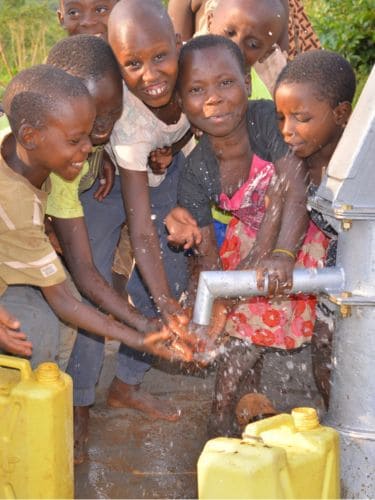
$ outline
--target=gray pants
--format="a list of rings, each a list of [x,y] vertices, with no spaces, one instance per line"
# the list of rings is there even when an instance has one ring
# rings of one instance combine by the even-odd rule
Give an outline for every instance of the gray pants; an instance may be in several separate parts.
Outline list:
[[[94,263],[98,270],[108,283],[112,284],[112,267],[114,255],[120,235],[122,225],[126,219],[123,205],[119,175],[116,178],[115,183],[110,194],[100,204],[93,198],[93,194],[97,188],[97,182],[92,188],[81,195]],[[158,231],[161,250],[170,287],[177,298],[186,289],[187,277],[186,258],[182,252],[175,252],[168,247],[164,222],[164,218],[177,201],[177,184],[179,172],[183,164],[183,155],[179,154],[169,168],[166,178],[158,188],[150,188],[151,209],[155,217],[154,222]],[[85,406],[93,404],[95,400],[95,387],[98,381],[104,358],[104,338],[79,330],[75,344],[68,365],[67,372],[73,377],[74,395],[74,405],[79,406]],[[150,367],[150,356],[131,349],[121,343],[118,356],[117,377],[127,384],[134,385],[141,383],[145,373]],[[136,268],[130,277],[127,289],[134,305],[142,314],[151,317],[157,314],[153,301]]]
[[[59,323],[58,319],[44,298],[39,289],[31,286],[15,285],[10,285],[0,299],[0,303],[20,321],[22,330],[33,344],[33,352],[30,360],[33,368],[43,362],[49,361],[58,362],[59,336]]]

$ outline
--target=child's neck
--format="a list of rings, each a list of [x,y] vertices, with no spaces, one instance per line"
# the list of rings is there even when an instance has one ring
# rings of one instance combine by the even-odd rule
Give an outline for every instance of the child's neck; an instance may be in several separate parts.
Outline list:
[[[233,194],[248,178],[250,166],[253,154],[251,148],[245,118],[238,127],[230,134],[224,137],[219,137],[209,136],[210,143],[217,159],[219,166],[221,184],[223,192],[229,195]]]
[[[13,171],[27,179],[32,185],[38,189],[40,189],[48,176],[48,172],[46,173],[40,169],[33,168],[30,164],[28,153],[16,140],[13,134],[10,134],[3,143],[1,151],[3,157],[7,164]]]
[[[334,152],[336,148],[338,141],[327,145],[322,148],[305,159],[308,167],[310,178],[312,183],[318,186],[321,182],[322,178]]]
[[[149,107],[150,111],[161,121],[167,124],[167,125],[176,124],[179,120],[181,116],[181,109],[178,104],[175,93],[174,93],[170,101],[166,105],[156,108]]]

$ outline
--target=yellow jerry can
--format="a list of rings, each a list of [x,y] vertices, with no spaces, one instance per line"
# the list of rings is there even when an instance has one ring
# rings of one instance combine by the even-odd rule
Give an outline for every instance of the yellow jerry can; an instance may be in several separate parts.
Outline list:
[[[73,442],[72,382],[70,376],[60,371],[56,363],[42,363],[33,372],[28,360],[15,357],[0,355],[0,498],[74,498]]]
[[[267,498],[278,499],[329,499],[340,498],[339,445],[339,436],[337,431],[332,428],[320,425],[316,411],[312,408],[294,408],[291,414],[281,414],[247,425],[241,439],[227,438],[216,438],[207,442],[198,460],[198,499],[263,499]]]

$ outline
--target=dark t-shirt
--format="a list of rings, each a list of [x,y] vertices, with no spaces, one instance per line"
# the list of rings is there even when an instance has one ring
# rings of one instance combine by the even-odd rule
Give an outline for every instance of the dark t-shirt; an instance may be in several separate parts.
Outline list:
[[[187,209],[197,221],[199,226],[203,227],[212,223],[211,207],[212,203],[217,203],[219,196],[222,191],[218,163],[209,141],[208,137],[205,133],[190,155],[186,158],[185,165],[180,175],[178,190],[178,204]],[[253,152],[262,159],[273,163],[282,157],[287,155],[289,150],[278,129],[275,112],[274,102],[267,100],[249,101],[246,118],[250,144]]]

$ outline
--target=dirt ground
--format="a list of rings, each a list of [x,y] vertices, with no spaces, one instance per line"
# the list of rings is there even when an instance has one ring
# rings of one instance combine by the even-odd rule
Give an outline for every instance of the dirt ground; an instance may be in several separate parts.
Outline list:
[[[109,342],[106,358],[97,392],[97,401],[91,412],[88,461],[75,468],[75,498],[197,498],[197,484],[196,463],[206,441],[206,423],[210,408],[215,372],[213,368],[188,375],[175,367],[165,366],[154,367],[146,374],[143,387],[159,397],[171,400],[181,411],[181,419],[174,423],[150,419],[132,409],[108,409],[105,404],[106,391],[115,372],[116,342]],[[314,406],[322,413],[322,401],[316,390],[311,373],[310,349],[306,348],[300,352],[281,356],[275,353],[267,355],[263,372],[263,389],[280,411],[288,411],[295,406]]]

